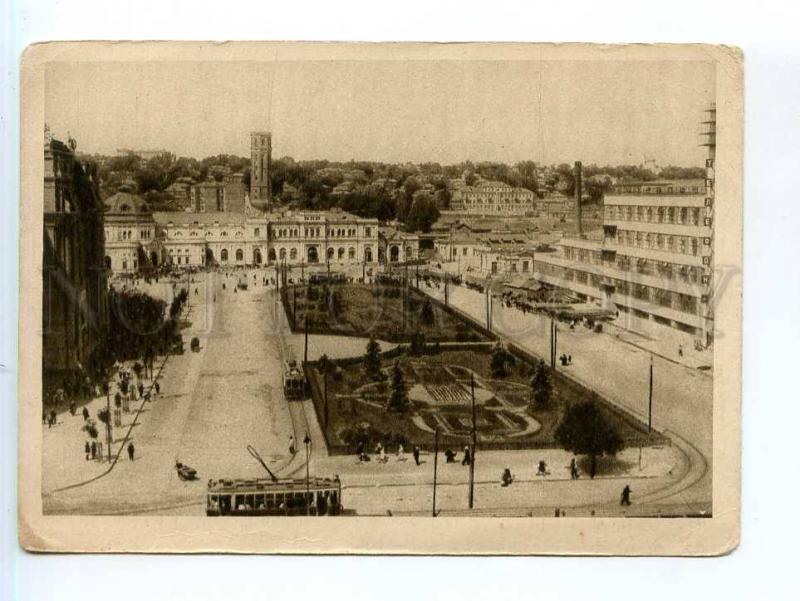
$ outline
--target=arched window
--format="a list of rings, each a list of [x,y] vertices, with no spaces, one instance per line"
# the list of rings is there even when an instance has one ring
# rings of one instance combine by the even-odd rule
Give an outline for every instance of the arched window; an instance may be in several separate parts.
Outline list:
[[[290,248],[290,259],[294,261],[295,260],[297,259],[297,250],[296,248],[292,248],[291,250]]]
[[[338,248],[338,260],[343,260],[344,256],[345,250],[343,247],[339,247],[341,248]]]
[[[365,262],[369,262],[369,263],[373,262],[372,248],[366,248],[365,251]]]
[[[236,261],[243,261],[244,257],[244,254],[242,249],[237,249],[236,252]]]
[[[276,259],[276,254],[275,249],[270,248],[268,252],[268,260],[273,263]]]
[[[260,235],[260,228],[255,228],[254,232],[254,236],[257,237],[261,236]]]
[[[279,258],[282,260],[286,258],[286,250],[285,248],[281,248],[279,251]]]
[[[350,260],[354,260],[356,255],[356,252],[354,247],[350,247],[348,250],[348,257]]]
[[[226,262],[228,261],[228,250],[226,249],[222,249],[220,255],[221,261]]]
[[[327,257],[329,260],[333,260],[335,252],[333,248],[328,248],[327,251]]]

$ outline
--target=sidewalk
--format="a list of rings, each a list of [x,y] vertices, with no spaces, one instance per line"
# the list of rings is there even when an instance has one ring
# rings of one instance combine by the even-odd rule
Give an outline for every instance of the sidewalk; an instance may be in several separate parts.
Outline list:
[[[654,494],[673,486],[686,476],[689,465],[683,452],[678,447],[651,447],[642,449],[640,468],[638,448],[625,449],[614,460],[600,459],[600,470],[593,481],[588,476],[586,459],[579,458],[580,479],[570,479],[569,466],[572,454],[562,450],[478,451],[475,467],[475,508],[495,511],[521,506],[532,510],[538,507],[600,506],[604,504],[618,502],[621,490],[628,483],[638,495]],[[374,454],[369,462],[359,462],[354,455],[321,458],[312,456],[310,465],[312,474],[331,477],[338,474],[342,482],[344,506],[360,515],[381,515],[429,511],[432,505],[433,471],[433,454],[422,452],[421,465],[417,466],[409,452],[399,461],[395,453],[389,453],[387,463],[380,463]],[[459,450],[455,463],[446,464],[444,454],[440,449],[437,472],[437,508],[446,511],[466,510],[470,467],[461,465],[462,454]],[[510,487],[501,487],[500,477],[504,468],[509,468],[515,479]],[[546,461],[548,474],[543,476],[535,475],[540,460]]]

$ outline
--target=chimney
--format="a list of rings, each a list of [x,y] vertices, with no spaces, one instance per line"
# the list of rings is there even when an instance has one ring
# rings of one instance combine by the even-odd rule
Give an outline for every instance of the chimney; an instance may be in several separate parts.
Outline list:
[[[578,237],[583,237],[582,226],[582,209],[581,205],[582,193],[582,164],[580,161],[576,161],[574,165],[574,189],[576,208],[576,226]]]

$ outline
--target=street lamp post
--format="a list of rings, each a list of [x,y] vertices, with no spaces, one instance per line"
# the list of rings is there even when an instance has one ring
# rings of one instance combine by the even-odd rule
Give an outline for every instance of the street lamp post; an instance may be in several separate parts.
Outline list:
[[[105,389],[107,403],[106,408],[106,415],[107,445],[107,453],[109,464],[111,461],[111,447],[112,439],[111,424],[110,401],[110,386],[108,382],[108,377],[104,384],[104,391]]]
[[[432,513],[432,517],[436,517],[436,492],[437,482],[438,460],[438,450],[439,432],[437,427],[434,433],[434,469],[433,490]]]
[[[306,495],[307,515],[310,515],[311,506],[310,497],[310,477],[309,470],[310,446],[311,440],[307,432],[303,440],[305,446],[306,454]]]
[[[648,432],[652,432],[652,417],[653,395],[653,357],[651,354],[650,358],[649,371],[649,388],[648,411]]]
[[[470,461],[469,468],[469,509],[473,509],[474,505],[474,472],[476,448],[477,441],[476,424],[475,388],[474,373],[471,377],[471,402],[472,424],[472,429],[471,436],[472,440]]]

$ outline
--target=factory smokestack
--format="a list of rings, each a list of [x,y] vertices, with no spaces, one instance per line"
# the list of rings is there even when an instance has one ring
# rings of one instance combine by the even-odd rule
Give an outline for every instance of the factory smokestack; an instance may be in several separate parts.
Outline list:
[[[581,204],[582,196],[582,164],[580,161],[576,161],[574,165],[574,189],[576,209],[576,227],[578,236],[582,237],[583,234],[582,229],[582,208]]]

